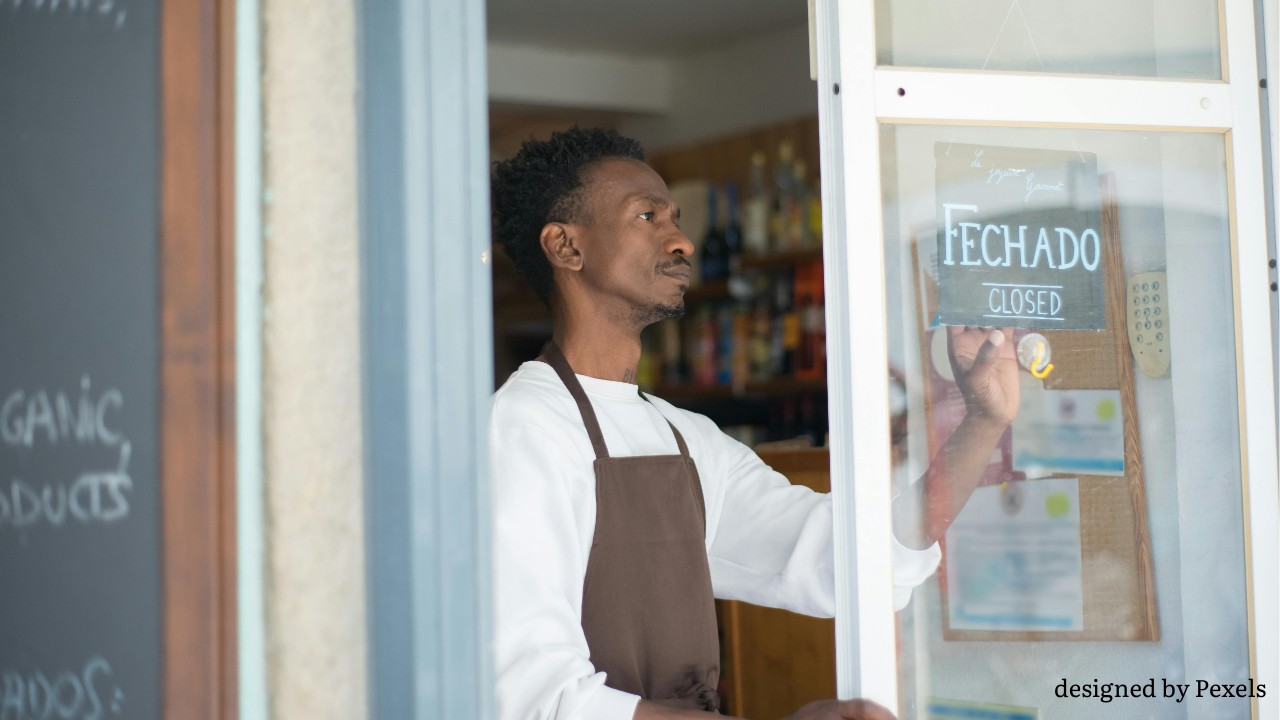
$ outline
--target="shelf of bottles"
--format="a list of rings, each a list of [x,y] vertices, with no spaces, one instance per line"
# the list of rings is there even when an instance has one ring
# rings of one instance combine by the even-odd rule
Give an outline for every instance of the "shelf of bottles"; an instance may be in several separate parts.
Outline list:
[[[817,181],[809,179],[805,162],[796,159],[790,143],[782,142],[770,174],[765,152],[753,152],[746,196],[741,198],[735,182],[707,188],[708,229],[697,241],[696,278],[685,295],[686,314],[682,322],[666,321],[647,333],[639,371],[641,385],[677,405],[703,412],[747,443],[807,436],[822,445],[826,431],[825,329],[820,195]]]

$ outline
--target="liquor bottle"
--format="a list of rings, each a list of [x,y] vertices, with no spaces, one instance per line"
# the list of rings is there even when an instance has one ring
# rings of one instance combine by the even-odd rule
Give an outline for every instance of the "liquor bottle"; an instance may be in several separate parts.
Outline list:
[[[798,159],[793,162],[792,170],[793,174],[791,186],[792,193],[786,229],[786,247],[793,250],[810,247],[808,221],[808,193],[806,180],[807,166],[803,160]]]
[[[796,318],[797,332],[794,374],[798,377],[807,377],[811,375],[812,359],[809,354],[811,348],[805,341],[807,337],[807,323],[810,308],[813,303],[813,298],[808,269],[808,265],[799,265],[794,269],[795,276],[793,305]]]
[[[825,370],[825,327],[822,267],[820,262],[802,264],[796,268],[796,305],[800,321],[800,339],[796,372],[797,377],[813,378],[821,376]]]
[[[823,239],[822,220],[821,185],[820,178],[815,178],[815,182],[809,191],[808,208],[808,220],[809,230],[812,246],[816,247],[821,246]]]
[[[708,229],[704,238],[700,259],[700,270],[702,281],[713,281],[723,279],[728,276],[728,247],[723,233],[720,228],[717,210],[717,192],[715,187],[708,187]]]
[[[636,369],[636,384],[640,390],[651,391],[655,385],[656,373],[655,365],[657,364],[658,352],[652,347],[652,343],[643,343],[642,350]]]
[[[767,160],[764,152],[757,151],[752,153],[749,179],[748,194],[744,203],[742,223],[744,252],[748,254],[759,255],[767,253],[769,249],[769,226],[770,200],[765,178]]]
[[[770,350],[774,321],[773,316],[768,299],[760,299],[756,303],[752,316],[752,322],[750,340],[750,377],[754,380],[766,380],[774,375]]]
[[[794,278],[789,274],[784,273],[777,278],[774,285],[775,323],[772,350],[773,358],[772,363],[775,375],[790,375],[795,372],[797,355],[801,342],[801,324],[799,315],[794,304]]]
[[[736,275],[739,267],[744,248],[744,244],[742,232],[738,217],[738,189],[736,183],[731,181],[726,184],[726,222],[724,228],[724,238],[727,251],[727,275]]]
[[[696,329],[696,342],[694,346],[694,355],[691,363],[696,384],[707,386],[716,384],[718,372],[717,341],[717,322],[715,314],[709,308],[703,307],[697,314],[694,325]]]
[[[774,174],[773,203],[770,225],[770,249],[774,251],[787,249],[788,226],[791,213],[791,205],[793,201],[794,149],[790,142],[784,140],[779,144],[777,164]]]
[[[745,304],[740,304],[734,309],[733,320],[733,334],[731,383],[736,393],[744,390],[747,381],[750,377],[751,353],[751,341],[753,318]]]
[[[811,354],[814,359],[814,376],[826,375],[826,357],[827,353],[826,340],[825,311],[825,292],[823,266],[820,261],[816,261],[812,263],[813,285],[815,292],[815,302],[811,308],[808,322],[809,336],[808,341],[811,346]]]
[[[678,385],[687,382],[688,376],[688,368],[682,348],[680,327],[676,320],[668,319],[659,323],[659,336],[661,341],[662,355],[662,379],[664,383],[671,385]]]
[[[717,332],[716,353],[716,383],[722,385],[731,385],[733,378],[734,338],[734,312],[732,307],[726,304],[721,306],[716,313]]]

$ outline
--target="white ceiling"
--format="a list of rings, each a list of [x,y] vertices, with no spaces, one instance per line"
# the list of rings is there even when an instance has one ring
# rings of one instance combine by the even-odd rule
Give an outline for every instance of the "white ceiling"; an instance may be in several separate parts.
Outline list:
[[[563,50],[605,51],[616,53],[650,56],[680,55],[725,44],[806,22],[806,0],[487,0],[488,36],[492,42],[548,46]]]

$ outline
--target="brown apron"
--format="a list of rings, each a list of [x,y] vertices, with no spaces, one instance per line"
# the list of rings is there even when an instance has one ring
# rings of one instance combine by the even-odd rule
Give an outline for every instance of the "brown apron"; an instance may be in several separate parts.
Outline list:
[[[541,359],[550,364],[575,399],[595,452],[596,524],[583,588],[582,623],[594,668],[607,674],[605,685],[672,708],[718,711],[719,646],[713,596],[705,543],[705,505],[698,473],[679,431],[668,421],[680,451],[678,455],[610,457],[598,421],[584,390],[559,348],[549,341]]]

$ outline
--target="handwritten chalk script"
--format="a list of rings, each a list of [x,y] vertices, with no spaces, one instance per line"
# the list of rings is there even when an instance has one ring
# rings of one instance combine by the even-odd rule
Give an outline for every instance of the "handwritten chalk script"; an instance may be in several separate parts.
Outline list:
[[[94,720],[123,714],[125,707],[125,694],[113,681],[113,671],[109,662],[100,655],[89,659],[82,668],[54,673],[39,670],[23,671],[0,669],[0,720],[45,720],[51,718]]]
[[[1030,172],[1024,168],[1013,168],[993,167],[988,170],[986,183],[997,185],[1010,178],[1023,178],[1025,194],[1023,196],[1024,201],[1030,199],[1036,192],[1052,192],[1061,193],[1066,191],[1067,187],[1065,182],[1050,183],[1038,182],[1034,172]],[[975,165],[971,164],[971,167],[981,167],[981,165]],[[980,154],[982,150],[974,151]]]
[[[133,481],[129,473],[131,445],[119,425],[125,399],[118,389],[110,388],[98,394],[93,393],[90,377],[84,375],[79,393],[14,390],[5,395],[0,403],[0,444],[22,453],[71,446],[103,447],[111,451],[112,464],[104,469],[86,470],[73,479],[11,477],[0,481],[0,527],[28,528],[43,523],[58,528],[70,520],[82,523],[115,523],[128,518]]]
[[[122,0],[0,0],[0,7],[6,7],[12,11],[24,11],[33,15],[95,17],[113,21],[116,29],[124,27],[129,11]]]

